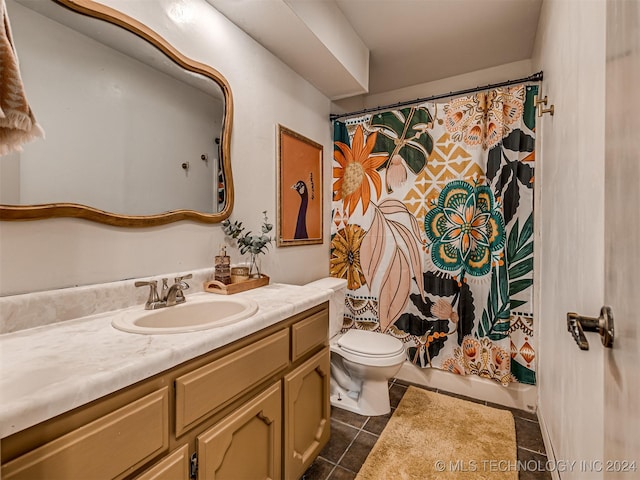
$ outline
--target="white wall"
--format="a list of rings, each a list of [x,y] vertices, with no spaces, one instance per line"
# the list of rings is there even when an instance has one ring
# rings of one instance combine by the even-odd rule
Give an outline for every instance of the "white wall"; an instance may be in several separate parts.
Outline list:
[[[534,73],[531,61],[527,59],[455,76],[377,94],[361,95],[334,102],[333,112],[342,113],[391,104],[398,102],[411,101],[416,99],[490,84],[527,77]]]
[[[20,176],[20,152],[13,152],[1,157],[0,164],[0,203],[5,204],[11,204],[20,198],[20,184],[19,180]]]
[[[324,189],[327,205],[330,197],[332,134],[328,120],[330,103],[327,98],[239,29],[203,0],[194,1],[181,6],[192,8],[177,16],[169,1],[137,2],[112,0],[105,2],[144,22],[165,37],[187,56],[211,65],[223,74],[231,85],[235,111],[231,148],[236,204],[231,218],[242,220],[248,227],[259,229],[262,211],[267,210],[271,220],[276,224],[276,125],[280,123],[324,145]],[[224,235],[219,225],[203,225],[185,221],[155,228],[123,229],[75,219],[52,219],[26,222],[0,222],[0,294],[5,295],[156,275],[210,266]],[[263,261],[263,269],[275,282],[304,283],[328,274],[330,209],[326,206],[324,213],[324,244],[279,248],[274,245]],[[241,260],[236,252],[232,250],[233,261]],[[175,18],[181,18],[184,23],[176,23]]]
[[[367,91],[369,86],[369,50],[337,5],[332,2],[290,2],[286,3],[322,43],[349,73],[352,78],[362,89],[354,91]],[[334,71],[327,69],[327,73],[335,75]],[[343,92],[342,96],[347,96]]]
[[[555,116],[546,115],[538,121],[539,141],[536,173],[535,308],[538,333],[539,409],[557,460],[602,460],[603,439],[603,350],[596,334],[588,334],[592,350],[580,351],[566,328],[566,313],[571,311],[590,316],[597,316],[604,299],[604,166],[605,1],[544,0],[533,58],[534,67],[545,72],[541,91],[555,107]],[[575,471],[561,474],[563,479],[601,478],[602,474]]]
[[[606,118],[605,165],[605,303],[612,307],[615,317],[615,346],[604,355],[604,410],[607,414],[604,429],[605,459],[633,459],[640,462],[640,416],[637,411],[640,400],[640,326],[637,313],[637,276],[640,269],[640,208],[640,191],[638,187],[640,180],[640,118],[638,112],[640,103],[640,2],[623,2],[616,0],[607,0]],[[616,480],[621,474],[612,471],[604,478]]]

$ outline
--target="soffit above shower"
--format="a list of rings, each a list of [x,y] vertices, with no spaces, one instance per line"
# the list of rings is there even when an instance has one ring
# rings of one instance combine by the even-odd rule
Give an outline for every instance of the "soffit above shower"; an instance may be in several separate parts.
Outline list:
[[[330,99],[335,100],[368,92],[369,68],[369,51],[360,39],[333,0],[304,2],[286,0],[206,0],[213,6],[255,40],[316,87]]]
[[[333,100],[366,93],[372,94],[385,92],[531,58],[542,0],[206,0],[248,34]]]

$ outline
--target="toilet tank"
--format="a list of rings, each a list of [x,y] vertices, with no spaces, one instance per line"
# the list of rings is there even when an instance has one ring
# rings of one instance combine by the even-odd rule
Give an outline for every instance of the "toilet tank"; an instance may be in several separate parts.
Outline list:
[[[306,284],[306,286],[324,290],[330,290],[331,294],[329,300],[329,339],[341,332],[343,324],[343,319],[345,308],[345,295],[347,287],[347,281],[343,279],[331,277],[326,277]]]

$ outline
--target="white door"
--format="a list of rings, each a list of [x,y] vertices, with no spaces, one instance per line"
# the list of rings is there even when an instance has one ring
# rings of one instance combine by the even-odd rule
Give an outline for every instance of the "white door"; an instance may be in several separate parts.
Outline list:
[[[607,0],[606,120],[605,183],[605,304],[612,306],[615,322],[615,341],[613,349],[605,350],[604,383],[604,478],[640,478],[640,306],[635,303],[640,301],[640,0]],[[590,348],[603,348],[596,344]]]

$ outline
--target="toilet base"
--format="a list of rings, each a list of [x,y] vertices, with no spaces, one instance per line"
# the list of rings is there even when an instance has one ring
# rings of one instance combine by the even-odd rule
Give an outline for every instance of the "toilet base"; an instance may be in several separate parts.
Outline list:
[[[341,387],[331,378],[331,390],[330,401],[331,405],[340,408],[365,416],[376,416],[388,414],[391,410],[390,406],[388,381],[377,381],[371,380],[363,382],[362,389],[355,399],[355,392],[348,391]]]

